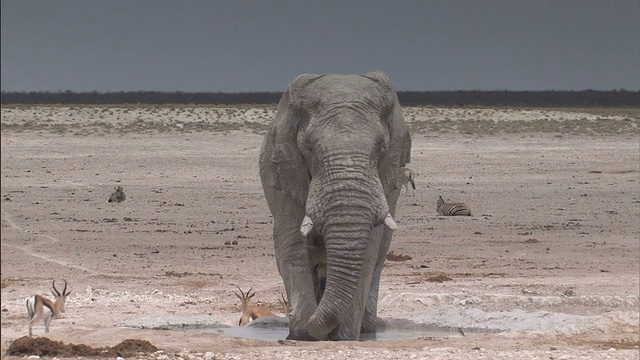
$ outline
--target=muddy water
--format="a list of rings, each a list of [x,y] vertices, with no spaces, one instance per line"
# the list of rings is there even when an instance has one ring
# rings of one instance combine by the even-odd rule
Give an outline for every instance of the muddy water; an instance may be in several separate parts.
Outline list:
[[[288,327],[256,327],[246,326],[244,327],[214,328],[203,328],[194,330],[198,332],[214,332],[222,334],[229,337],[236,337],[253,339],[274,340],[285,340],[289,332]],[[375,334],[362,334],[360,341],[382,341],[386,340],[410,338],[431,337],[461,336],[457,330],[441,329],[435,328],[430,330],[400,329],[387,330],[387,329],[379,331]]]
[[[499,332],[499,330],[493,329],[468,329],[421,325],[409,321],[401,320],[389,320],[379,324],[375,334],[362,334],[360,341],[378,341],[430,337],[439,337],[462,336],[466,333],[482,333]],[[202,333],[218,333],[230,337],[235,337],[252,339],[273,340],[285,340],[289,332],[288,324],[286,319],[278,318],[260,318],[246,326],[240,327],[213,326],[188,329],[184,330]]]

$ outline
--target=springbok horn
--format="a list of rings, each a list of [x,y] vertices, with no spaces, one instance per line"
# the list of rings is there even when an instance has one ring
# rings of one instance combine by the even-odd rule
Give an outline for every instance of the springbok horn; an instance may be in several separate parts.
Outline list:
[[[236,285],[236,286],[240,292],[243,298],[244,296],[245,298],[245,295],[243,291],[242,292],[241,288],[238,288],[240,287]]]
[[[54,291],[55,291],[58,296],[61,296],[60,292],[56,289],[55,284],[55,280],[53,280],[52,286]]]
[[[309,216],[307,215],[306,214],[302,222],[300,229],[301,234],[305,237],[309,234],[313,227],[313,222]]]
[[[391,214],[387,214],[384,220],[384,223],[390,230],[394,231],[398,229],[397,225],[394,220]]]
[[[67,287],[67,282],[64,278],[63,280],[65,285],[64,284],[64,288],[62,294],[63,296],[67,296],[65,294]]]

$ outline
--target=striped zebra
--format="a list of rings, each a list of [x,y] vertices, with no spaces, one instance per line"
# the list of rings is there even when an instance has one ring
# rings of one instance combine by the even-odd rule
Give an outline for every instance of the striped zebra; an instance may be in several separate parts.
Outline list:
[[[449,203],[445,202],[440,195],[437,200],[437,210],[438,214],[445,216],[472,216],[471,212],[469,208],[465,203],[459,202],[455,202]]]
[[[415,190],[416,188],[414,180],[415,175],[411,169],[407,167],[405,167],[403,171],[403,176],[402,183],[405,188],[406,188],[405,194],[406,196],[409,192],[409,185],[410,183],[413,189],[413,195],[415,195]]]

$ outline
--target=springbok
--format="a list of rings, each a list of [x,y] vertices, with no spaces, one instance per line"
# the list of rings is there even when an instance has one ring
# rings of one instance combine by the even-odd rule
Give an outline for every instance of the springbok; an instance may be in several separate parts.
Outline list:
[[[402,183],[406,190],[404,195],[408,195],[409,191],[409,185],[410,183],[413,189],[413,195],[415,195],[416,186],[415,185],[414,178],[416,174],[410,168],[406,167],[405,167],[402,174],[403,178],[402,179]]]
[[[251,321],[261,317],[278,317],[269,309],[265,307],[261,306],[250,306],[249,302],[251,298],[255,295],[255,292],[252,293],[252,288],[245,293],[237,285],[237,287],[241,294],[234,293],[242,302],[242,315],[239,321],[239,326],[243,326],[249,324]]]
[[[288,304],[288,302],[284,294],[281,294],[281,296],[282,300],[279,300],[280,304],[283,306],[283,310],[286,318],[288,318],[291,310]]]
[[[32,336],[32,327],[38,319],[44,316],[45,333],[49,333],[49,325],[52,317],[56,317],[61,313],[65,312],[64,306],[66,298],[71,292],[66,292],[67,288],[67,281],[63,279],[64,283],[64,288],[61,294],[55,287],[55,279],[53,282],[51,292],[54,297],[54,302],[40,295],[33,295],[26,300],[26,304],[29,322],[29,336]]]

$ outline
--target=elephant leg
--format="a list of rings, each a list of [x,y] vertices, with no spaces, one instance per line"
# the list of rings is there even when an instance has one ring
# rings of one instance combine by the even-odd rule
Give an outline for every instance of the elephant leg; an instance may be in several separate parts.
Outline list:
[[[376,263],[372,271],[371,283],[366,300],[366,305],[362,325],[362,333],[376,333],[377,315],[377,307],[379,292],[379,283],[386,256],[391,243],[392,231],[386,229],[382,229],[382,239],[379,245],[377,254],[375,255]]]
[[[309,335],[306,328],[309,320],[317,308],[315,294],[314,270],[309,249],[308,240],[300,234],[300,224],[305,210],[291,206],[287,206],[285,201],[279,203],[283,204],[274,215],[274,235],[275,253],[278,269],[284,283],[291,309],[289,320],[290,333],[287,339],[308,340],[314,340]]]
[[[377,309],[379,293],[380,280],[387,253],[389,249],[392,240],[393,232],[385,227],[373,230],[381,230],[381,233],[375,235],[380,236],[381,240],[377,249],[377,253],[373,257],[377,260],[372,271],[371,284],[367,297],[365,311],[362,323],[362,333],[375,333],[377,321]],[[387,198],[391,214],[395,216],[397,203],[400,194],[400,190],[395,190]]]
[[[389,248],[392,235],[392,231],[382,226],[378,226],[374,231],[375,235],[378,240],[377,245],[370,257],[374,260],[374,263],[371,270],[371,276],[369,280],[369,287],[365,299],[366,304],[363,318],[361,331],[364,333],[376,333],[377,313],[377,305],[379,289],[379,283],[381,274],[388,249]]]

